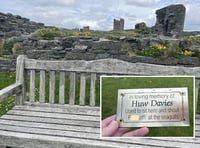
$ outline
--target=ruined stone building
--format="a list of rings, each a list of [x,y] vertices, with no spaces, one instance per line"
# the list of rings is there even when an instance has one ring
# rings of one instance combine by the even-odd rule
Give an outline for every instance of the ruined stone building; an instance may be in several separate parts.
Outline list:
[[[114,19],[113,27],[113,31],[123,31],[124,29],[124,19],[120,18],[120,20]]]
[[[153,28],[153,32],[156,33],[165,35],[169,35],[170,36],[179,34],[183,32],[185,17],[186,8],[181,4],[177,4],[179,5],[171,5],[163,8],[156,11],[157,18],[155,26]]]

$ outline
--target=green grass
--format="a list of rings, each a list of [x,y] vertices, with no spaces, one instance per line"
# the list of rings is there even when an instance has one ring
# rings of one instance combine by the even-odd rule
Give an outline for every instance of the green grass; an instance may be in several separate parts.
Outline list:
[[[127,32],[116,32],[102,31],[98,31],[82,32],[78,32],[70,30],[63,29],[54,27],[49,27],[51,28],[45,28],[39,29],[32,33],[31,36],[32,37],[39,37],[48,40],[53,40],[55,36],[56,37],[75,36],[83,36],[100,37],[110,37],[117,36],[119,37],[124,36],[131,37],[135,37],[139,35],[139,33],[133,31]]]
[[[168,136],[172,137],[181,136],[193,136],[193,79],[190,77],[181,77],[177,78],[171,77],[103,77],[102,80],[102,119],[103,119],[114,114],[116,114],[117,100],[117,95],[118,89],[124,89],[145,88],[160,88],[181,87],[188,87],[189,101],[190,126],[188,127],[152,127],[150,128],[150,132],[148,136]]]
[[[11,84],[15,83],[15,75],[13,74],[4,73],[0,73],[0,90]],[[14,97],[10,97],[10,98],[1,102],[0,103],[0,116],[4,114],[14,106]]]

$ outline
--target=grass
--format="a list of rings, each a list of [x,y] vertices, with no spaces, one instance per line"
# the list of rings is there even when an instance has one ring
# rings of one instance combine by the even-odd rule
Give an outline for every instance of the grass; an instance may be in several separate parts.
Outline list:
[[[13,74],[4,73],[0,73],[0,90],[11,84],[15,83],[15,75]],[[14,106],[14,97],[10,97],[10,98],[4,101],[0,102],[0,116],[4,114]]]
[[[32,33],[31,36],[32,37],[39,37],[48,40],[53,40],[55,36],[56,37],[75,36],[83,36],[100,37],[111,37],[116,36],[120,37],[122,36],[135,37],[139,35],[139,34],[133,31],[127,32],[116,32],[102,31],[98,31],[82,32],[75,31],[64,29],[53,27],[49,27],[51,28],[45,28],[39,29]]]
[[[4,73],[0,73],[0,89],[2,89],[11,84],[15,83],[15,74]],[[0,102],[0,116],[4,114],[14,106],[15,99],[13,97],[10,98],[4,101]],[[79,104],[79,97],[80,85],[80,81],[78,78],[76,81],[76,90],[75,95],[76,93],[75,100],[75,104]],[[99,97],[100,93],[100,87],[99,89],[100,83],[97,79],[96,84],[96,106],[98,106],[100,105],[100,101]],[[89,105],[90,91],[90,81],[88,80],[86,80],[86,105]],[[45,102],[49,102],[49,81],[48,74],[46,78],[45,92],[46,96],[45,97]],[[60,78],[56,77],[55,92],[55,103],[58,103],[59,93],[59,79]],[[35,85],[36,83],[36,89],[35,87],[36,92],[35,95],[36,101],[39,101],[39,76],[36,76]],[[65,87],[65,98],[69,98],[69,80],[67,77],[65,83],[67,87]],[[28,80],[27,87],[27,100],[29,100],[29,82]],[[65,102],[66,104],[70,101],[67,99],[65,99]]]
[[[166,137],[164,136],[174,137],[178,136],[179,137],[189,136],[193,136],[193,79],[190,77],[181,77],[177,78],[171,77],[103,77],[102,80],[102,119],[103,119],[114,114],[116,114],[117,100],[117,95],[118,89],[124,89],[145,88],[160,88],[181,87],[188,87],[189,101],[189,106],[190,126],[188,127],[152,127],[150,128],[150,132],[148,136],[152,137],[153,136],[161,136]]]

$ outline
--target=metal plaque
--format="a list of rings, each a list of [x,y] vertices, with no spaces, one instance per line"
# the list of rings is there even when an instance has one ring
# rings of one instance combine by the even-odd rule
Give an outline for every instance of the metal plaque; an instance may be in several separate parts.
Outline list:
[[[150,127],[173,126],[190,126],[189,120],[188,103],[188,91],[186,87],[182,87],[180,88],[170,88],[136,89],[119,89],[118,92],[117,115],[117,121],[119,121],[121,127]]]

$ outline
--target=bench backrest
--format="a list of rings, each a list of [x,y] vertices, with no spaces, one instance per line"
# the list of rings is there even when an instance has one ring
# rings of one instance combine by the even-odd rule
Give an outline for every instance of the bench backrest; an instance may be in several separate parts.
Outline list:
[[[200,80],[200,68],[198,67],[169,66],[165,66],[149,64],[141,63],[131,63],[123,61],[116,59],[105,59],[90,61],[77,60],[61,61],[51,61],[41,60],[27,59],[25,55],[20,55],[17,60],[16,73],[16,81],[21,83],[23,87],[21,94],[17,96],[16,103],[19,104],[23,104],[26,99],[26,77],[29,70],[30,78],[30,88],[29,101],[34,103],[35,99],[35,79],[36,71],[39,71],[40,78],[40,82],[39,93],[40,91],[39,100],[41,102],[45,102],[45,80],[47,71],[49,75],[49,103],[55,103],[55,78],[56,72],[59,76],[59,103],[64,105],[65,101],[65,89],[66,85],[65,84],[66,74],[68,74],[70,79],[69,94],[69,104],[75,104],[75,100],[76,78],[80,77],[79,105],[85,105],[86,79],[90,79],[90,101],[89,106],[95,106],[95,91],[97,75],[98,76],[102,74],[127,75],[187,75],[195,75],[196,95],[196,105],[197,103],[198,91]]]

